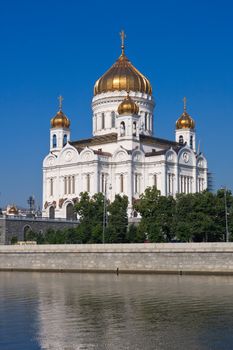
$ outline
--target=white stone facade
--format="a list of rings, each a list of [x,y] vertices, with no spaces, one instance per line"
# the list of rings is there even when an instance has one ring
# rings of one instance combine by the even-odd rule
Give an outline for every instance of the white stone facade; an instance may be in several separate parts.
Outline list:
[[[71,214],[69,210],[82,192],[88,191],[91,195],[101,191],[105,193],[110,202],[114,200],[116,194],[124,194],[128,196],[129,202],[129,215],[133,215],[132,209],[133,201],[138,198],[148,186],[156,186],[162,195],[170,195],[174,196],[178,193],[192,193],[202,191],[207,188],[207,161],[202,153],[197,154],[196,150],[195,129],[184,129],[176,130],[176,141],[171,141],[154,137],[153,112],[155,104],[152,96],[145,93],[130,91],[130,96],[140,109],[138,115],[118,115],[118,106],[124,99],[127,91],[114,91],[99,94],[94,97],[92,102],[93,116],[93,138],[71,142],[69,128],[58,127],[50,129],[50,152],[45,158],[43,164],[43,217],[67,218]],[[56,135],[56,144],[53,143],[53,135]],[[184,143],[179,143],[181,135]],[[65,136],[67,143],[63,142]]]

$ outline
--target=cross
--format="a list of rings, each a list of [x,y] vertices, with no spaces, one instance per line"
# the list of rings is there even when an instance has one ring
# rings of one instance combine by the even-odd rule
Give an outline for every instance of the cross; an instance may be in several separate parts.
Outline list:
[[[183,98],[184,106],[184,111],[186,111],[187,107],[187,98],[185,97]]]
[[[124,43],[126,36],[124,30],[121,30],[120,34],[119,32],[121,39],[121,44],[122,54],[124,54]]]
[[[61,95],[58,97],[59,103],[59,109],[61,112],[62,108],[62,103],[64,99]]]

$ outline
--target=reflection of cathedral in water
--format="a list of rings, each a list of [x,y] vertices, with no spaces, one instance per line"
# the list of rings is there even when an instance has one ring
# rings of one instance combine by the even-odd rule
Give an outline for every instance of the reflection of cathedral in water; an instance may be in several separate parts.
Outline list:
[[[155,104],[151,85],[148,79],[135,68],[125,55],[124,36],[122,31],[122,51],[120,56],[110,69],[95,82],[92,104],[93,138],[71,141],[70,128],[70,121],[64,113],[62,107],[62,98],[60,97],[59,112],[51,119],[50,140],[50,153],[44,158],[43,169],[43,217],[71,218],[73,214],[72,208],[80,193],[87,191],[92,195],[98,192],[103,192],[111,201],[115,199],[115,194],[124,194],[128,196],[129,202],[129,216],[131,212],[133,203],[148,186],[156,186],[162,195],[170,195],[174,196],[178,193],[189,193],[200,192],[207,188],[207,162],[205,157],[196,147],[196,138],[195,123],[187,111],[185,97],[183,112],[176,122],[175,140],[169,140],[157,138],[153,115]]]

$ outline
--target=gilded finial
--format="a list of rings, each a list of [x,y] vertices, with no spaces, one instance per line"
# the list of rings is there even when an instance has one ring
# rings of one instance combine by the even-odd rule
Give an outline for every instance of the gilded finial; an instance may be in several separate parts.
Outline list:
[[[62,103],[64,99],[61,95],[58,97],[59,103],[59,111],[62,111]]]
[[[187,98],[185,97],[183,98],[184,108],[184,112],[186,112],[187,108]]]
[[[126,36],[124,30],[121,30],[120,34],[119,32],[121,39],[121,43],[122,55],[124,55],[124,48],[125,48],[124,44]]]

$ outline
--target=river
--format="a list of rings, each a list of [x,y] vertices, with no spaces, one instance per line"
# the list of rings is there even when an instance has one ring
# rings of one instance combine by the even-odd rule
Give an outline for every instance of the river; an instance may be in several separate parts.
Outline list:
[[[172,349],[183,350],[200,350],[208,349],[215,350],[233,349],[233,277],[221,276],[134,275],[60,273],[0,272],[0,350],[35,350],[39,349],[54,350],[128,350],[168,350]]]

